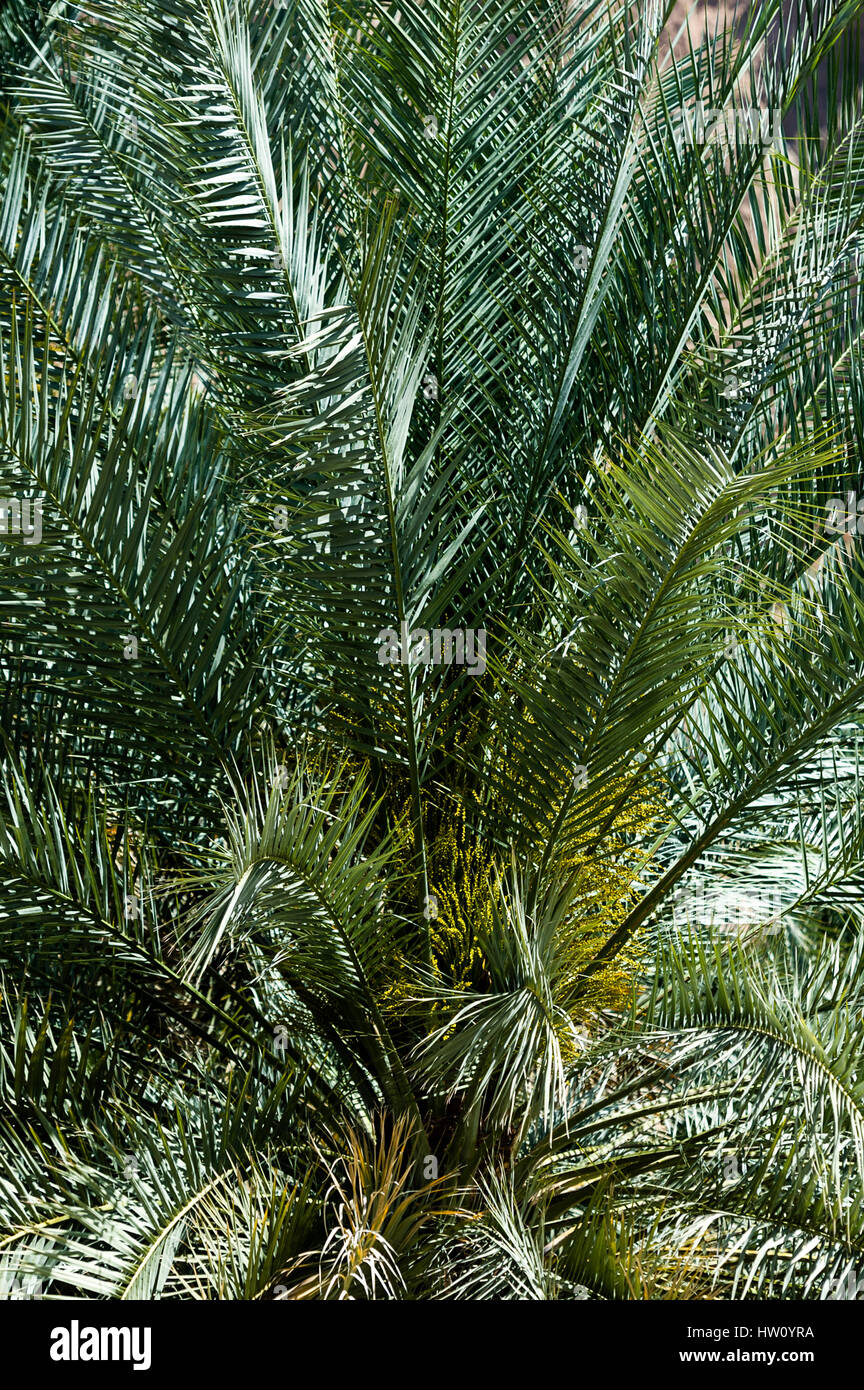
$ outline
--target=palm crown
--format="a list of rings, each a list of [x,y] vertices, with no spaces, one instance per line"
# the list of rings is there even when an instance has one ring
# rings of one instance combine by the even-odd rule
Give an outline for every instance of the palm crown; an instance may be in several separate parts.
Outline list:
[[[27,35],[10,5],[0,170],[0,414],[3,752],[0,1115],[3,1279],[61,1297],[522,1298],[831,1297],[857,1277],[864,1161],[862,855],[857,732],[864,676],[857,453],[864,421],[857,310],[864,162],[854,3],[761,3],[731,32],[669,42],[670,5],[354,0],[94,0],[55,7]],[[819,125],[817,77],[831,96],[827,128]]]

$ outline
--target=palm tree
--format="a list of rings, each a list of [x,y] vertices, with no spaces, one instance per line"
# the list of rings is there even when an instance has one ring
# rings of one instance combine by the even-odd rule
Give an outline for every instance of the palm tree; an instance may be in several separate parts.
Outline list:
[[[864,431],[857,256],[864,229],[864,123],[855,0],[762,0],[729,33],[669,34],[670,5],[457,0],[87,0],[52,6],[25,36],[11,6],[0,152],[0,563],[3,789],[0,805],[0,1282],[13,1293],[114,1298],[826,1298],[855,1296],[864,1237],[864,842],[858,750],[864,659],[858,456]]]

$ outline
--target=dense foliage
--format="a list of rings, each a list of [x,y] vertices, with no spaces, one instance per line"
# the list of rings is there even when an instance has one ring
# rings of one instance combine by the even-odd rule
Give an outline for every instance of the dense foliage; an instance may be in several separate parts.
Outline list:
[[[864,403],[857,267],[864,226],[864,130],[856,0],[761,0],[731,32],[670,36],[671,4],[544,0],[61,0],[3,12],[0,106],[0,1284],[8,1293],[117,1298],[827,1298],[855,1296],[864,1234],[864,828],[858,748],[864,680],[864,582],[858,506]]]

